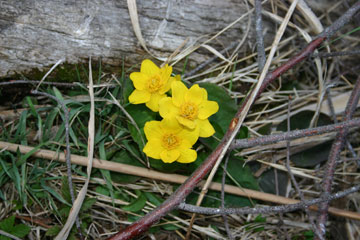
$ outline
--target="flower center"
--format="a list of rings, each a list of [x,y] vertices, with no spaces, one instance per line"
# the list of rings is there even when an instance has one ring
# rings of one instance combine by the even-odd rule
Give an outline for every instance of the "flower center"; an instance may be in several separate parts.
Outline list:
[[[181,105],[180,110],[180,116],[187,119],[192,120],[193,120],[197,117],[198,113],[198,107],[194,104],[190,102],[185,102],[185,103]]]
[[[179,137],[172,133],[166,133],[168,134],[164,134],[162,138],[162,143],[163,147],[167,149],[167,150],[171,150],[176,148],[176,147],[180,145],[180,141]]]
[[[156,74],[156,75],[151,76],[148,81],[147,85],[149,92],[153,93],[158,91],[163,85],[163,83],[162,83],[160,75]]]

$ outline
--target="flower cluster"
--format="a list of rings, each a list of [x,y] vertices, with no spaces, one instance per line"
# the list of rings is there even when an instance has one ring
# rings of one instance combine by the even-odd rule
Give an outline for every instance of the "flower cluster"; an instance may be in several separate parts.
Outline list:
[[[171,163],[176,161],[182,163],[189,163],[195,161],[197,157],[197,152],[191,148],[200,137],[209,137],[215,133],[213,126],[209,122],[208,118],[218,111],[219,107],[216,101],[208,101],[207,91],[196,84],[189,89],[181,82],[179,75],[171,77],[172,67],[167,65],[160,68],[155,65],[151,60],[146,59],[142,62],[140,72],[136,72],[129,74],[135,89],[129,97],[129,102],[133,104],[139,104],[143,103],[154,112],[158,112],[163,119],[160,121],[150,121],[145,124],[144,131],[148,141],[143,150],[146,155],[155,159],[160,159],[166,163]],[[171,89],[172,96],[170,97],[165,94]]]

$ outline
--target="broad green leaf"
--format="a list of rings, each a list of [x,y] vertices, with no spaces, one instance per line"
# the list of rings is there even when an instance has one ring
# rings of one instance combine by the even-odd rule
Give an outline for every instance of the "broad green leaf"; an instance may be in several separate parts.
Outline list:
[[[147,192],[142,193],[146,196],[147,200],[156,206],[159,206],[164,200],[158,196],[152,193],[148,192]]]
[[[19,225],[15,225],[12,230],[11,234],[16,236],[20,238],[24,238],[30,231],[32,229],[28,226],[24,224],[17,224]]]
[[[11,216],[5,219],[0,222],[0,229],[6,232],[10,232],[9,233],[13,230],[13,226],[15,222],[15,216],[13,216],[15,215]]]
[[[140,133],[133,124],[129,120],[128,123],[128,127],[131,135],[134,141],[139,145],[139,149],[142,150],[144,147],[144,143],[146,143],[146,138],[144,133],[144,129],[143,129],[146,122],[156,119],[157,113],[153,112],[149,109],[143,104],[139,104],[135,105],[131,104],[126,107],[126,109],[130,115],[131,115],[140,131]]]
[[[331,146],[332,141],[327,141],[327,142],[320,144],[304,150],[295,154],[291,155],[290,160],[298,167],[314,167],[319,164],[327,160],[330,152]],[[302,111],[290,117],[290,130],[303,129],[308,128],[312,119],[314,115],[314,111]],[[317,123],[317,126],[322,126],[332,124],[331,118],[325,114],[321,113],[320,112]],[[277,130],[287,132],[287,118],[277,126]]]
[[[123,210],[133,212],[137,212],[143,209],[147,201],[145,196],[140,191],[138,194],[138,198],[136,199],[128,205],[122,207]]]
[[[274,169],[272,169],[265,172],[260,176],[259,183],[260,187],[263,191],[267,193],[276,194],[275,175]],[[288,174],[282,171],[277,171],[279,195],[284,196],[285,196],[288,182]]]

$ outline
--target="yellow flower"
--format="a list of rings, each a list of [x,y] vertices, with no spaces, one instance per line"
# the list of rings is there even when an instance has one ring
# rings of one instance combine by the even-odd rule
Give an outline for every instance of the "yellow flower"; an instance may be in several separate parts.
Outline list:
[[[155,112],[159,111],[159,102],[162,98],[166,97],[166,92],[170,90],[171,83],[176,80],[180,80],[179,77],[171,77],[172,67],[166,64],[164,67],[160,68],[154,64],[151,60],[146,59],[142,62],[140,72],[134,72],[130,74],[130,78],[134,85],[135,89],[129,97],[129,102],[133,104],[137,104],[146,103],[146,106]]]
[[[198,138],[198,132],[194,131],[190,131],[184,128],[178,123],[176,119],[164,119],[161,121],[150,121],[145,124],[144,130],[146,137],[148,140],[143,150],[146,155],[155,159],[160,159],[166,163],[171,163],[175,161],[182,163],[189,163],[195,161],[197,157],[196,151],[191,148]]]
[[[207,101],[207,91],[196,84],[189,89],[180,81],[176,82],[173,82],[171,87],[172,89],[172,98],[167,97],[161,100],[159,104],[159,112],[162,118],[176,118],[180,124],[190,129],[199,129],[199,137],[208,137],[214,134],[215,132],[214,128],[210,123],[208,119],[211,115],[217,112],[219,107],[216,101]]]

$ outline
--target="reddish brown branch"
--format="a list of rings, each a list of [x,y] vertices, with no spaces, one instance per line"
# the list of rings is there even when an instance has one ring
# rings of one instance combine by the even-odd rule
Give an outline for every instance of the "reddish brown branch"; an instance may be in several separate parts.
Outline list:
[[[345,142],[345,138],[348,132],[348,128],[346,127],[337,132],[336,139],[334,142],[330,151],[329,158],[327,163],[326,170],[322,186],[323,186],[323,190],[322,197],[329,195],[331,192],[332,184],[336,167],[340,157],[340,153],[344,146]],[[360,95],[360,78],[359,76],[349,99],[346,107],[344,119],[345,121],[350,119],[355,111],[359,101]],[[326,230],[325,223],[327,219],[328,214],[327,213],[329,205],[328,201],[320,204],[319,211],[320,215],[318,217],[317,227],[320,232],[325,236]]]
[[[228,142],[230,137],[235,129],[229,128],[221,142],[217,147],[195,172],[189,177],[187,181],[183,184],[161,205],[154,210],[135,222],[124,230],[118,233],[109,239],[115,240],[126,239],[130,239],[146,231],[152,225],[173,209],[177,207],[202,179],[212,169],[224,147]],[[258,92],[258,96],[264,91],[269,84],[282,74],[309,56],[325,39],[329,37],[345,24],[347,23],[360,7],[360,2],[358,2],[341,17],[341,21],[337,21],[332,25],[326,29],[316,39],[309,43],[307,47],[294,57],[284,64],[266,76],[263,84]],[[238,119],[251,94],[249,94],[236,114],[234,119]]]

